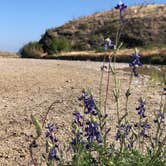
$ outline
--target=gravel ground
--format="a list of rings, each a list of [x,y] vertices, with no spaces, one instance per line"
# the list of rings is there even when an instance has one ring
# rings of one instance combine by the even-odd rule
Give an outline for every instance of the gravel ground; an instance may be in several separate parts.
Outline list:
[[[0,79],[0,128],[0,165],[7,165],[11,166],[20,165],[31,165],[28,148],[34,134],[35,134],[30,118],[31,114],[35,115],[41,122],[49,106],[55,101],[57,102],[53,107],[48,117],[48,120],[55,123],[57,127],[57,136],[60,142],[65,142],[70,131],[69,125],[72,119],[72,113],[77,110],[80,111],[82,110],[81,104],[78,100],[79,97],[83,88],[89,89],[93,92],[96,99],[98,99],[98,90],[100,78],[100,67],[102,63],[98,62],[69,61],[47,60],[19,59],[0,59],[0,72],[1,70]],[[154,84],[149,84],[149,78],[146,76],[141,76],[138,78],[133,80],[132,87],[132,94],[129,103],[129,109],[131,112],[131,119],[135,121],[136,115],[134,110],[137,104],[137,101],[140,96],[144,96],[147,100],[147,114],[151,117],[154,111],[159,108],[161,86]],[[124,93],[127,89],[129,83],[128,79],[130,74],[118,69],[118,77],[121,83],[120,90],[120,109],[124,111]],[[111,75],[109,89],[107,110],[111,121],[111,126],[116,122],[116,114],[115,103],[111,93],[114,86],[112,77]],[[103,89],[103,96],[105,96],[106,78],[108,74],[104,74]],[[122,69],[128,66],[127,64],[116,64],[118,68]],[[36,151],[36,154],[42,150],[42,143]],[[115,129],[112,126],[112,136],[114,137],[115,133],[114,134]]]

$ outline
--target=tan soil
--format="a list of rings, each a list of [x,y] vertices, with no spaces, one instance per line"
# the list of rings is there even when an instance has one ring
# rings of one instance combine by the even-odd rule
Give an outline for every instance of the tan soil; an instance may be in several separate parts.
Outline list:
[[[70,130],[70,125],[72,118],[72,113],[77,110],[80,111],[82,108],[78,98],[81,94],[81,90],[84,88],[88,88],[93,92],[95,97],[98,98],[98,91],[100,76],[100,69],[101,63],[89,62],[83,62],[48,60],[15,59],[0,59],[0,72],[1,70],[0,79],[0,128],[0,165],[7,165],[11,166],[22,165],[31,165],[29,153],[28,149],[30,141],[32,141],[32,137],[35,133],[33,126],[30,119],[30,115],[33,114],[41,121],[44,116],[46,111],[53,101],[57,101],[50,113],[48,117],[49,121],[54,122],[57,126],[58,129],[57,136],[61,142],[65,142]],[[136,115],[135,108],[139,97],[143,96],[147,98],[147,113],[151,117],[154,111],[159,108],[160,96],[161,88],[157,85],[149,86],[147,76],[141,76],[138,78],[133,80],[132,89],[133,94],[129,100],[131,115],[134,119]],[[120,107],[122,111],[124,108],[124,91],[127,90],[129,73],[123,72],[122,70],[118,70],[118,77],[121,82],[121,96],[120,98],[121,102]],[[116,112],[115,109],[115,104],[112,96],[113,82],[112,75],[109,90],[108,110],[111,120],[110,119],[111,126],[115,121]],[[119,68],[127,67],[125,64],[117,64],[118,69]],[[112,127],[112,139],[115,136],[114,127]],[[105,80],[103,88],[105,89],[106,82]],[[106,78],[106,73],[104,76],[104,81]],[[39,146],[39,151],[43,148]]]

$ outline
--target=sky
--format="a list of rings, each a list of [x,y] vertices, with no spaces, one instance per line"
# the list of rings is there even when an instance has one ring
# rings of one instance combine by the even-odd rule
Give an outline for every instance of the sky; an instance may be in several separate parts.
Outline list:
[[[99,11],[109,10],[113,8],[120,0],[1,0],[0,7],[0,50],[3,51],[17,52],[22,46],[31,41],[38,41],[47,29],[55,27],[62,25],[70,20],[89,15]],[[138,4],[141,4],[145,1],[141,0],[124,0],[123,2],[130,6]],[[166,0],[146,0],[146,2],[153,3],[162,4],[166,4]]]

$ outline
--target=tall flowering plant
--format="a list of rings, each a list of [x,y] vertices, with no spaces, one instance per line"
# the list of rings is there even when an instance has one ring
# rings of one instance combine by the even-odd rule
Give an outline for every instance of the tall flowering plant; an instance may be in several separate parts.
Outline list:
[[[79,101],[83,103],[83,112],[74,112],[73,116],[71,136],[68,143],[68,147],[66,153],[72,156],[70,161],[66,161],[60,153],[59,143],[55,133],[54,124],[48,123],[45,127],[46,116],[44,119],[44,125],[46,130],[45,135],[45,145],[46,149],[45,154],[43,154],[45,163],[50,166],[57,164],[58,165],[87,166],[94,166],[98,165],[105,166],[109,166],[120,165],[118,166],[135,165],[141,166],[145,165],[149,166],[166,165],[166,136],[164,132],[165,123],[166,101],[166,87],[163,87],[163,90],[161,94],[161,102],[153,120],[153,124],[149,123],[148,112],[146,105],[146,101],[143,97],[143,95],[138,97],[138,105],[134,107],[132,111],[134,112],[137,118],[134,122],[131,121],[129,115],[130,112],[129,107],[129,99],[132,95],[132,88],[131,88],[133,79],[139,79],[140,75],[136,69],[142,66],[141,57],[137,48],[133,52],[129,66],[131,69],[131,73],[129,79],[129,85],[125,93],[125,105],[123,111],[120,107],[120,97],[121,93],[119,81],[117,77],[116,60],[116,55],[119,49],[121,49],[122,45],[120,41],[121,30],[125,23],[125,19],[123,15],[127,7],[122,1],[114,8],[120,12],[120,24],[117,33],[116,41],[112,41],[109,37],[104,40],[104,50],[107,56],[108,49],[113,49],[112,53],[108,59],[108,64],[105,56],[103,64],[101,67],[101,73],[99,91],[99,101],[97,102],[92,94],[87,91],[83,90],[80,98],[79,96]],[[111,113],[107,108],[108,102],[108,94],[111,77],[114,84],[112,87],[112,95],[113,95],[116,107],[116,131],[113,137],[110,138],[110,133],[112,130],[112,124],[108,118]],[[38,165],[33,155],[33,148],[37,147],[37,140],[42,134],[42,129],[40,124],[32,115],[32,120],[35,127],[37,135],[30,145],[30,152],[32,161],[34,165]],[[103,80],[105,72],[107,75],[104,99],[102,96],[103,90]],[[154,133],[150,132],[153,128]],[[48,115],[49,111],[45,114]]]

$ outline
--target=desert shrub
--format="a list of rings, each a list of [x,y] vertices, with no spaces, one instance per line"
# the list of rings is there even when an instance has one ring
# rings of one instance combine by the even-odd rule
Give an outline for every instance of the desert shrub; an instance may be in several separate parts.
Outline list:
[[[71,46],[69,41],[65,38],[61,37],[62,38],[55,38],[50,42],[52,43],[48,46],[47,50],[48,54],[52,54],[64,51],[64,52],[71,51]]]
[[[20,51],[19,52],[22,58],[41,58],[41,57],[44,52],[42,48],[42,45],[37,42],[31,42],[22,47]]]

